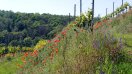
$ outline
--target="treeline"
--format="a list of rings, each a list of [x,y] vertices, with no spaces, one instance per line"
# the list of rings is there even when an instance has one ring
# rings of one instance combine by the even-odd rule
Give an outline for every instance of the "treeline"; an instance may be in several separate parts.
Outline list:
[[[34,13],[21,13],[19,12],[15,13],[11,11],[8,11],[0,10],[0,47],[3,46],[9,46],[7,45],[16,46],[22,46],[20,47],[24,46],[29,47],[33,46],[41,39],[50,39],[54,37],[54,33],[55,34],[63,29],[63,27],[67,25],[69,21],[69,16],[59,15],[44,14]],[[72,16],[70,19],[71,21],[75,19]]]

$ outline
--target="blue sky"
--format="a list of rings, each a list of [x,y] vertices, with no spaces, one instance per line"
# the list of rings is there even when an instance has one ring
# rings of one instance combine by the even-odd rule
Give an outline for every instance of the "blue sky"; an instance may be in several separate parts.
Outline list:
[[[45,13],[55,14],[64,15],[68,15],[70,12],[72,16],[74,12],[73,11],[74,4],[78,5],[77,6],[77,15],[79,15],[79,1],[81,0],[0,0],[0,10],[11,10],[15,12],[19,12],[17,11],[21,12],[34,13],[42,13],[40,14]],[[102,17],[103,16],[105,15],[105,9],[108,8],[108,13],[111,13],[112,11],[112,5],[114,1],[115,3],[115,8],[119,7],[121,5],[121,1],[123,0],[95,0],[95,16],[98,16],[99,13]],[[83,12],[85,12],[89,9],[87,8],[91,8],[91,6],[92,0],[82,0],[83,2],[82,1]],[[124,0],[124,2],[129,2],[132,6],[132,0]]]

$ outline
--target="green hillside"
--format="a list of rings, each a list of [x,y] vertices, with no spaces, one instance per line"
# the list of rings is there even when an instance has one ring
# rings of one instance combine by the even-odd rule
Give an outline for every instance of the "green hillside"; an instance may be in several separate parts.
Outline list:
[[[41,39],[52,39],[57,32],[61,31],[63,27],[67,25],[69,22],[69,16],[65,15],[54,15],[43,13],[44,14],[34,13],[26,13],[16,12],[16,13],[12,11],[8,11],[0,10],[0,47],[5,46],[16,46],[27,47],[31,47],[35,45],[36,45],[37,42]],[[71,15],[71,20],[72,22],[73,18]]]
[[[40,43],[40,44],[47,43],[46,45],[40,45],[41,49],[37,49],[33,51],[35,52],[29,53],[25,53],[22,58],[23,64],[20,64],[21,66],[20,70],[16,73],[21,74],[132,74],[132,12],[130,9],[130,11],[121,15],[118,15],[118,17],[110,19],[111,20],[101,21],[102,24],[96,24],[101,26],[94,26],[95,28],[93,33],[88,32],[88,31],[83,29],[76,26],[76,21],[71,23],[60,32],[54,39]]]

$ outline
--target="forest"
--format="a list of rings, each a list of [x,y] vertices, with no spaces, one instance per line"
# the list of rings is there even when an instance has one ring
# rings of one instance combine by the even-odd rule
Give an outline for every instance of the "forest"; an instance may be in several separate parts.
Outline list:
[[[29,47],[33,46],[41,39],[49,39],[53,38],[56,33],[62,30],[62,28],[68,24],[69,20],[69,16],[65,15],[55,15],[47,14],[43,13],[45,14],[33,13],[22,13],[18,12],[14,13],[13,11],[8,11],[0,10],[0,46],[9,46],[7,45],[16,46],[22,46],[20,47],[24,46]],[[71,22],[74,19],[71,15],[70,20]]]

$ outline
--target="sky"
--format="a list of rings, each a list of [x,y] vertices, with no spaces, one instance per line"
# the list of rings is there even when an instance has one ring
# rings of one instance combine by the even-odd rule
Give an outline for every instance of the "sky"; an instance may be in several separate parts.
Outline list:
[[[42,14],[43,13],[47,13],[61,15],[68,15],[70,13],[72,16],[74,13],[74,4],[78,5],[77,6],[77,15],[81,14],[80,13],[79,10],[80,12],[80,6],[79,4],[80,0],[0,0],[0,10],[5,10],[9,11],[10,10],[14,12],[19,12],[34,13],[38,13]],[[95,16],[101,15],[99,16],[105,16],[106,10],[107,7],[108,9],[108,13],[111,13],[113,9],[112,10],[113,6],[112,8],[113,4],[114,1],[115,3],[115,8],[119,7],[122,3],[122,0],[95,0]],[[91,8],[92,4],[91,5],[92,1],[93,0],[82,0],[82,10],[84,14],[88,9],[89,8]],[[129,2],[132,6],[132,0],[124,0],[124,2]]]

